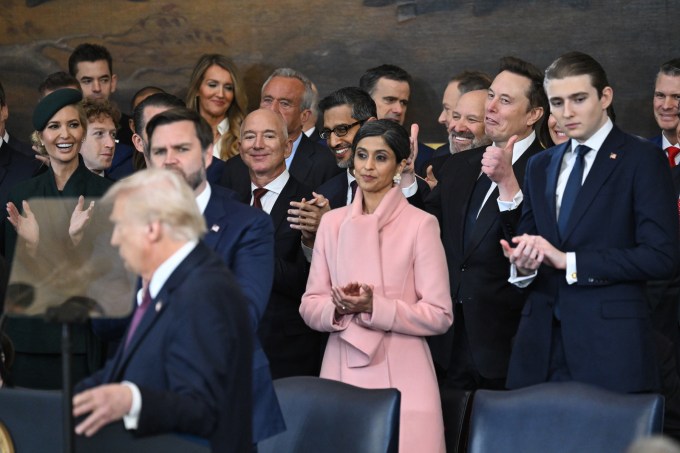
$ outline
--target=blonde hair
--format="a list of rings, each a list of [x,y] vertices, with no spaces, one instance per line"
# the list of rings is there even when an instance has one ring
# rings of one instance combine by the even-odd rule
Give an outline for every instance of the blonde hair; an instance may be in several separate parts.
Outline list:
[[[219,54],[205,54],[200,57],[193,70],[190,81],[186,101],[187,108],[200,112],[199,104],[197,101],[199,89],[204,78],[206,71],[212,66],[217,66],[229,72],[232,79],[234,90],[234,99],[226,112],[226,116],[228,124],[228,130],[223,133],[220,139],[221,148],[220,159],[225,160],[239,154],[240,127],[245,116],[248,103],[246,94],[242,80],[235,64],[230,59],[223,55]]]
[[[166,226],[170,236],[175,240],[195,241],[200,239],[206,232],[205,220],[196,203],[194,193],[183,178],[172,170],[151,168],[139,171],[117,182],[108,190],[103,198],[102,203],[114,203],[119,196],[127,196],[126,214],[136,219],[142,223],[151,223],[157,221]]]

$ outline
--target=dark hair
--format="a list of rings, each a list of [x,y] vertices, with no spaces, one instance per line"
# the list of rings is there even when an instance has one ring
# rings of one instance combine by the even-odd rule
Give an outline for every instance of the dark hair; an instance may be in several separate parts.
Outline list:
[[[363,139],[367,137],[382,137],[386,144],[391,148],[395,155],[397,163],[409,157],[410,153],[410,141],[408,133],[402,126],[395,122],[390,120],[381,119],[364,123],[355,136],[352,146],[352,152],[355,153],[358,143]]]
[[[344,87],[332,93],[325,97],[319,102],[318,107],[322,114],[331,108],[343,105],[348,105],[351,109],[351,117],[358,121],[364,121],[372,117],[377,117],[376,104],[367,92],[357,87]]]
[[[677,77],[680,76],[680,58],[676,58],[666,62],[662,64],[659,70],[659,75],[662,74],[673,77]]]
[[[387,64],[383,64],[383,65],[369,69],[361,76],[359,84],[361,89],[370,94],[372,94],[379,79],[384,78],[395,81],[406,82],[411,86],[412,84],[412,78],[407,72],[398,66]]]
[[[0,107],[5,106],[6,104],[6,97],[4,89],[1,82],[0,83]]]
[[[482,90],[486,90],[490,87],[492,80],[488,74],[480,71],[472,71],[466,70],[460,73],[459,73],[452,77],[449,83],[458,82],[458,90],[461,95],[471,91]]]
[[[82,103],[84,111],[89,123],[103,117],[110,117],[112,120],[116,129],[118,129],[120,124],[121,113],[115,104],[108,100],[103,99],[97,100],[86,99],[85,98]]]
[[[183,101],[177,97],[168,93],[157,93],[148,97],[138,104],[133,113],[133,120],[135,131],[137,134],[141,136],[141,131],[144,131],[146,125],[144,122],[143,112],[146,107],[156,107],[172,109],[173,108],[184,107],[185,105]]]
[[[553,79],[562,79],[573,76],[588,75],[592,85],[596,90],[598,97],[602,96],[604,88],[609,86],[607,76],[602,66],[591,56],[581,52],[573,51],[562,55],[555,60],[545,71],[545,83]]]
[[[48,75],[41,83],[38,87],[38,91],[43,98],[48,92],[52,92],[62,88],[73,88],[81,90],[80,84],[75,77],[63,71],[59,71]]]
[[[525,94],[529,100],[530,109],[542,107],[545,115],[549,112],[549,108],[546,94],[544,88],[543,81],[544,83],[543,73],[537,67],[530,63],[513,56],[507,56],[500,59],[499,73],[507,71],[526,78],[530,81],[529,91]]]
[[[203,119],[199,113],[194,110],[189,109],[183,106],[178,108],[173,108],[155,115],[149,122],[146,127],[147,135],[149,139],[149,146],[145,149],[145,153],[149,153],[151,138],[155,129],[160,126],[167,125],[183,121],[189,121],[194,124],[196,135],[204,153],[213,142],[213,136],[212,129],[208,123]]]
[[[136,102],[138,98],[147,95],[147,97],[153,94],[159,93],[163,93],[167,92],[163,89],[155,86],[146,86],[133,93],[135,94],[131,97],[131,101],[130,106],[133,111],[138,103]]]
[[[103,46],[96,44],[84,43],[77,46],[70,56],[68,61],[69,73],[75,77],[77,73],[77,65],[81,62],[94,62],[102,60],[106,60],[108,65],[110,75],[113,75],[112,57],[108,50]]]

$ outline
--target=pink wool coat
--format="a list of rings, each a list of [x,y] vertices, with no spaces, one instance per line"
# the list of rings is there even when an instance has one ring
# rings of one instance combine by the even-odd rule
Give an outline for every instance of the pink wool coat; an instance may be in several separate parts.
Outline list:
[[[300,308],[300,313],[307,324],[315,330],[331,332],[324,356],[321,377],[337,380],[365,388],[398,388],[401,392],[400,453],[445,452],[441,406],[436,378],[430,353],[425,337],[443,333],[451,326],[453,319],[447,265],[436,218],[410,205],[397,188],[392,188],[372,215],[362,214],[362,198],[360,189],[350,206],[331,211],[323,216],[316,238],[308,283]],[[352,282],[374,285],[373,312],[341,316],[339,322],[335,320],[335,308],[331,299],[331,286],[344,286]]]

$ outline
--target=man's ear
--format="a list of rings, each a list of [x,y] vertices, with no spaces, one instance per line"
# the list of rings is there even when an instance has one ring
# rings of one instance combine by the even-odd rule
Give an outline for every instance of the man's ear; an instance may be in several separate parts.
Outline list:
[[[132,141],[135,148],[138,152],[140,152],[144,154],[144,144],[143,140],[139,134],[135,133],[134,133],[132,137]]]
[[[301,112],[301,121],[303,125],[306,123],[311,115],[311,111],[310,109],[306,109]]]

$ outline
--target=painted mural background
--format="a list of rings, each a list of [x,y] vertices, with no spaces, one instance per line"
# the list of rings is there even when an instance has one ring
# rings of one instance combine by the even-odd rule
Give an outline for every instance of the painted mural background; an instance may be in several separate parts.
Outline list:
[[[680,55],[680,1],[564,0],[178,0],[0,0],[0,78],[7,92],[10,109],[9,130],[25,139],[30,131],[30,115],[37,100],[36,87],[48,73],[66,69],[69,52],[82,41],[104,44],[114,56],[114,71],[120,80],[114,98],[128,112],[131,94],[144,85],[157,85],[182,96],[194,62],[202,52],[222,52],[235,60],[245,78],[251,108],[259,103],[259,88],[272,69],[285,65],[302,71],[316,83],[322,96],[342,86],[355,85],[365,69],[384,63],[395,63],[410,72],[416,81],[406,122],[419,121],[424,140],[443,143],[446,133],[437,123],[442,93],[449,77],[464,69],[481,69],[494,74],[500,57],[514,54],[543,68],[563,52],[577,49],[591,54],[605,66],[615,93],[616,122],[629,132],[645,136],[657,134],[651,108],[654,77],[660,63]]]

